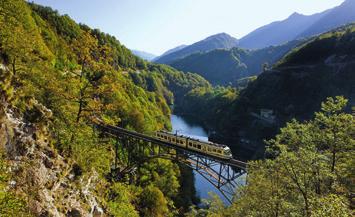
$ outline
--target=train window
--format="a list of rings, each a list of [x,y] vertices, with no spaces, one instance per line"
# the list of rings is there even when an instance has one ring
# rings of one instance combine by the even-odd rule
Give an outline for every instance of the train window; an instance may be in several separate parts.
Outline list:
[[[198,145],[197,148],[200,149],[201,149],[201,145]]]
[[[188,146],[192,146],[192,142],[187,143],[190,145]]]

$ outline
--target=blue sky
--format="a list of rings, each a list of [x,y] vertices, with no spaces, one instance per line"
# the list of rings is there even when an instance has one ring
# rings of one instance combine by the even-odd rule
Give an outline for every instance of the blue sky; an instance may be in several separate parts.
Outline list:
[[[39,4],[49,6],[57,10],[62,14],[67,14],[78,22],[84,23],[93,28],[98,28],[103,31],[115,36],[126,46],[130,48],[146,51],[155,54],[160,54],[169,49],[182,44],[191,44],[204,38],[217,33],[225,32],[237,38],[240,38],[255,29],[261,26],[274,21],[285,19],[294,12],[308,15],[328,9],[340,4],[345,0],[33,0]]]

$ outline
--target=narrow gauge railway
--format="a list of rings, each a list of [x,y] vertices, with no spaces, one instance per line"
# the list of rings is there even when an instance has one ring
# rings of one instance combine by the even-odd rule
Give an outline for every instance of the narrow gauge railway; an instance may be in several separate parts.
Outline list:
[[[216,161],[223,164],[240,168],[246,171],[247,167],[247,163],[233,158],[234,157],[227,157],[223,155],[217,154],[210,154],[210,152],[206,152],[199,150],[197,145],[197,149],[189,148],[181,144],[177,146],[176,142],[169,142],[168,140],[164,140],[156,135],[152,136],[139,133],[119,127],[106,124],[100,119],[95,119],[94,123],[96,127],[104,132],[114,136],[125,135],[133,138],[140,139],[145,140],[143,141],[154,143],[160,146],[165,146],[177,149],[190,151],[192,153],[207,157]],[[219,145],[222,146],[224,145]]]
[[[184,136],[163,131],[159,131],[157,132],[156,133],[156,137],[160,140],[171,143],[184,148],[199,152],[205,154],[212,155],[220,158],[231,159],[233,158],[230,148],[228,146],[211,142],[200,141],[200,140]]]

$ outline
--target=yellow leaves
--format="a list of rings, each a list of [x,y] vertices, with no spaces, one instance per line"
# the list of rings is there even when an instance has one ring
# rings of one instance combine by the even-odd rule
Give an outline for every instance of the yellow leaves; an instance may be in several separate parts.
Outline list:
[[[313,207],[311,217],[322,217],[326,216],[337,217],[349,217],[353,216],[351,211],[348,209],[349,205],[347,202],[347,199],[335,194],[330,194],[325,196],[321,196],[320,198],[316,198],[312,201],[312,205]]]

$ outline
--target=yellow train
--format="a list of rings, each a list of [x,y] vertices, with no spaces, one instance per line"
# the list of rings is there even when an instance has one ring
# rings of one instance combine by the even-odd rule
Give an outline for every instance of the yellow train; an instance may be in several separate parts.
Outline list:
[[[215,143],[202,141],[188,137],[183,136],[163,131],[158,131],[157,133],[156,131],[156,136],[159,140],[169,142],[179,146],[199,152],[207,154],[216,156],[222,158],[228,159],[233,158],[232,155],[230,148],[228,146]]]

